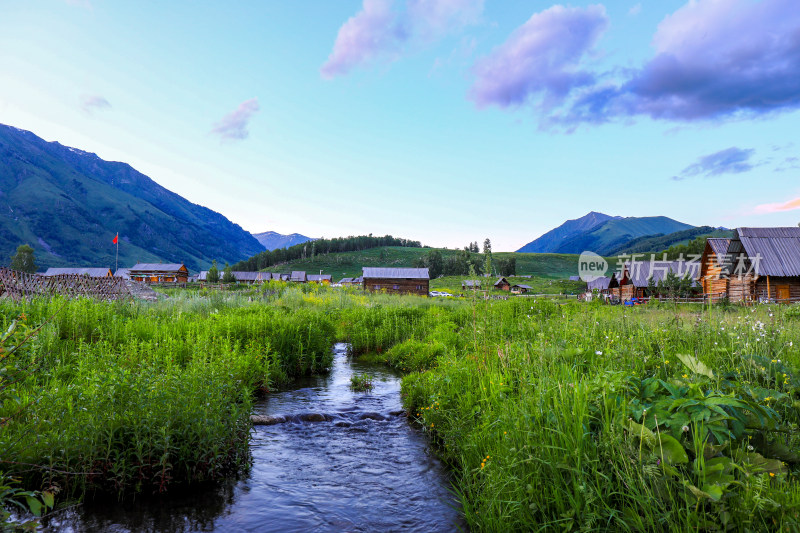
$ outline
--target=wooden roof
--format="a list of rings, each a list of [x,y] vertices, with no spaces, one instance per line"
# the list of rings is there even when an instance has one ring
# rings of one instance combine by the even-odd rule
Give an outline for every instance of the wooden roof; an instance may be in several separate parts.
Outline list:
[[[351,283],[353,282],[353,278],[347,277],[349,278],[342,278],[338,283],[342,284],[347,283]]]
[[[636,261],[625,265],[631,282],[638,288],[647,288],[651,277],[656,284],[665,278],[668,272],[672,272],[682,279],[687,273],[692,280],[696,280],[700,272],[700,263],[695,261],[665,261],[661,260],[651,261]]]
[[[481,285],[481,281],[479,280],[463,280],[462,283],[462,287],[480,287]]]
[[[365,279],[372,279],[379,278],[384,279],[388,278],[393,279],[430,279],[428,268],[381,268],[363,267],[362,277]]]
[[[515,288],[519,288],[528,290],[532,290],[532,287],[529,286],[525,284],[516,284],[511,287],[512,289]]]
[[[307,279],[305,271],[292,271],[290,279],[290,281],[297,282],[302,282],[307,281]]]
[[[504,283],[507,284],[509,284],[505,277],[500,277],[493,285],[494,287],[498,286]]]
[[[731,239],[729,238],[707,238],[707,243],[711,248],[712,252],[717,256],[717,260],[718,262],[728,253],[728,249]]]
[[[737,228],[736,235],[731,244],[731,253],[743,251],[751,261],[755,258],[759,258],[756,271],[756,275],[763,275],[785,277],[793,277],[800,276],[800,227],[776,227],[772,228]],[[741,248],[734,246],[735,241],[741,242]]]
[[[43,275],[45,276],[68,275],[81,275],[91,277],[104,277],[111,276],[111,271],[109,268],[97,267],[64,268],[54,268],[50,267]]]
[[[177,263],[138,263],[129,269],[130,272],[175,272],[183,270],[188,271],[184,264]]]
[[[114,277],[120,277],[126,279],[130,279],[130,269],[128,268],[118,268],[116,272],[114,273]]]
[[[607,290],[612,278],[604,276],[595,279],[587,283],[587,288],[589,291],[596,290]]]
[[[331,281],[332,279],[332,275],[326,275],[324,274],[320,275],[316,275],[312,274],[306,276],[307,280],[308,281],[312,281],[319,282],[327,280],[327,281]]]

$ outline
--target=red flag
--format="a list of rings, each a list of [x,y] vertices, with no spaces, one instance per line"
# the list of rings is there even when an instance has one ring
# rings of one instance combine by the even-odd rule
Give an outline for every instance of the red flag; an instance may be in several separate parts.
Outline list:
[[[118,234],[116,234],[112,242],[112,243],[117,244],[118,242]]]

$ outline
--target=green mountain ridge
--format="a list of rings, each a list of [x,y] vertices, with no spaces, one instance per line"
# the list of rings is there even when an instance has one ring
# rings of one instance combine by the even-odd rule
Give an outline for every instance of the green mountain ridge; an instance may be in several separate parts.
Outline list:
[[[694,228],[695,227],[663,216],[643,217],[614,217],[600,213],[592,212],[578,219],[568,221],[519,249],[518,252],[540,252],[568,254],[579,254],[585,251],[590,251],[606,256],[612,254],[637,239],[647,236],[661,236]]]
[[[119,231],[119,267],[126,267],[138,262],[184,262],[192,272],[208,267],[213,259],[232,263],[264,250],[263,246],[250,234],[220,214],[189,201],[162,186],[125,163],[104,161],[94,154],[52,142],[47,142],[30,132],[0,124],[0,255],[6,264],[18,245],[27,243],[34,247],[39,268],[66,266],[98,266],[114,268],[116,247],[111,241]]]

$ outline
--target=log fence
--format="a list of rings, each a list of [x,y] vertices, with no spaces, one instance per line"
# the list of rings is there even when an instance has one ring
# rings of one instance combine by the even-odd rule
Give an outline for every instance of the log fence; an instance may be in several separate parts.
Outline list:
[[[131,290],[123,278],[109,277],[98,278],[72,274],[52,276],[37,275],[0,267],[0,297],[10,298],[17,301],[28,298],[41,297],[63,296],[69,298],[85,297],[109,301],[127,299],[132,298]]]

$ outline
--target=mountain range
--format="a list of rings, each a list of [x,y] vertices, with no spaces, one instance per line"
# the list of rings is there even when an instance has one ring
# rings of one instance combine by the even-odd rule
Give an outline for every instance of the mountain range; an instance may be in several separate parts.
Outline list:
[[[601,255],[612,255],[627,247],[631,242],[644,237],[660,237],[683,231],[694,229],[696,227],[663,216],[647,217],[626,217],[612,216],[596,212],[591,212],[577,219],[567,221],[563,224],[522,247],[516,251],[531,253],[568,253],[579,254],[585,251],[592,251]]]
[[[114,236],[119,233],[119,266],[131,266],[137,262],[183,262],[192,271],[208,268],[212,259],[233,263],[261,252],[264,248],[255,237],[217,212],[193,203],[163,187],[125,163],[105,161],[94,154],[52,142],[47,142],[30,132],[0,124],[0,263],[6,264],[18,245],[27,243],[34,247],[37,264],[40,268],[52,266],[98,266],[115,268]]]
[[[285,235],[271,231],[256,234],[252,234],[264,248],[271,251],[280,248],[288,248],[294,245],[314,240],[316,239],[296,233]]]

